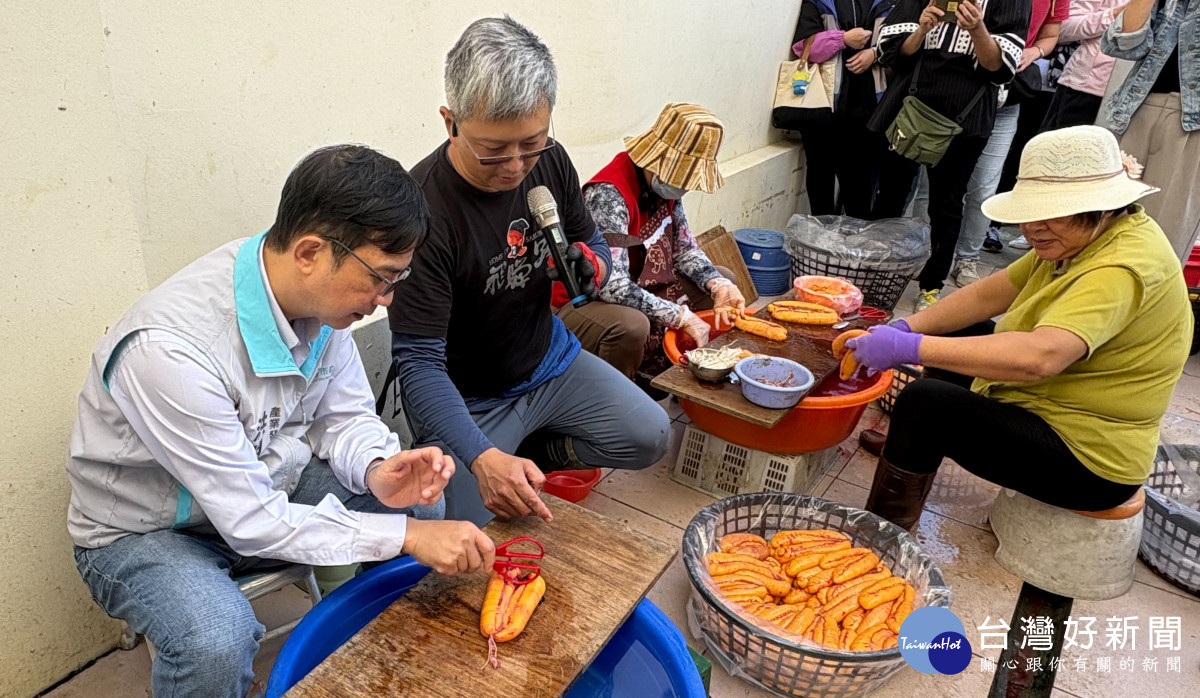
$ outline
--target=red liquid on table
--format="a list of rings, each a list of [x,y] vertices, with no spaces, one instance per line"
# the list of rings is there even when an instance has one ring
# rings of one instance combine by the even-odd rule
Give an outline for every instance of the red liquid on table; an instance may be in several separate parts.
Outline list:
[[[808,397],[825,397],[842,396],[860,392],[873,386],[881,378],[877,374],[867,378],[866,370],[860,370],[848,380],[841,380],[836,370],[829,375],[810,392]]]

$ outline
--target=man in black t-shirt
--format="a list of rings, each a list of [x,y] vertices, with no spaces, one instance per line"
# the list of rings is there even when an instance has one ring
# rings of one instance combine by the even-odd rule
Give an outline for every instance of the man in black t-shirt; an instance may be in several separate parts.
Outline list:
[[[440,108],[450,138],[411,170],[429,203],[432,218],[429,237],[413,258],[411,278],[396,288],[397,300],[389,308],[394,354],[406,413],[418,443],[442,443],[463,465],[447,490],[447,517],[484,523],[491,515],[552,517],[537,493],[545,479],[542,471],[604,467],[645,468],[660,459],[667,447],[669,421],[664,411],[615,369],[581,349],[578,341],[550,311],[551,281],[547,274],[548,247],[529,213],[526,196],[533,187],[546,186],[553,196],[582,281],[603,285],[612,258],[609,249],[583,204],[577,173],[563,147],[551,138],[551,115],[556,95],[556,69],[546,46],[528,29],[508,17],[471,23],[446,58],[447,107]]]

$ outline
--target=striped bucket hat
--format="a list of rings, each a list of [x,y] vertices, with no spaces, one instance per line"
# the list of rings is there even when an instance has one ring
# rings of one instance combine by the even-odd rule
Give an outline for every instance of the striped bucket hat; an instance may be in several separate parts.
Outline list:
[[[666,105],[651,128],[642,134],[625,139],[626,150],[636,165],[656,175],[665,183],[674,187],[711,193],[723,186],[724,180],[718,169],[717,156],[723,136],[723,123],[710,112],[695,104],[671,103]]]

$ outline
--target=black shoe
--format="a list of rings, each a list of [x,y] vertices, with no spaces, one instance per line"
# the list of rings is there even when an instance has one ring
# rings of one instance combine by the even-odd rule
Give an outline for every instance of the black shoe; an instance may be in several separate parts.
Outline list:
[[[880,457],[865,509],[911,532],[919,520],[927,497],[932,487],[936,473],[913,473],[899,468]]]
[[[982,249],[989,252],[998,253],[1002,251],[1004,246],[998,229],[994,227],[990,227],[986,230],[985,239],[982,244]]]
[[[875,456],[880,456],[886,443],[886,434],[876,429],[867,429],[860,432],[859,441],[860,446],[868,453]]]

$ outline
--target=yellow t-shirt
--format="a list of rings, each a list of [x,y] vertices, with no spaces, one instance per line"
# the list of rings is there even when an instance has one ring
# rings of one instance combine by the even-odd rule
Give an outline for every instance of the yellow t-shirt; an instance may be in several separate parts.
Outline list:
[[[1083,464],[1103,478],[1125,484],[1141,484],[1149,475],[1157,445],[1160,423],[1187,358],[1194,324],[1180,264],[1161,228],[1138,207],[1138,211],[1116,222],[1055,276],[1056,262],[1040,260],[1032,250],[1008,268],[1009,279],[1021,291],[1007,313],[997,323],[996,332],[1031,331],[1044,325],[1068,330],[1085,341],[1089,354],[1052,378],[1026,383],[975,379],[972,390],[1001,402],[1019,405],[1045,419]]]

